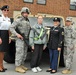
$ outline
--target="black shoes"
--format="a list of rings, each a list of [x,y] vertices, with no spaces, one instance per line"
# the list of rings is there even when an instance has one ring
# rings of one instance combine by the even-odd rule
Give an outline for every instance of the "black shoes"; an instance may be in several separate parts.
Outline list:
[[[49,72],[53,74],[57,72],[55,69],[55,71],[51,70],[53,71]]]
[[[0,72],[5,72],[4,68],[3,70],[0,70]]]
[[[2,69],[6,71],[7,69],[8,68],[4,68]]]
[[[47,70],[46,71],[46,72],[50,72],[53,71],[49,69]]]
[[[4,69],[0,70],[0,72],[4,72],[8,69],[6,68],[2,68]]]

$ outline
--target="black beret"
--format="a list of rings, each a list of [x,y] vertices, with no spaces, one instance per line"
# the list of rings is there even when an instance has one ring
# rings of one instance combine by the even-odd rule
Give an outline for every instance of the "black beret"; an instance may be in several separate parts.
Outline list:
[[[60,22],[60,18],[55,17],[53,20],[53,21],[57,21]]]
[[[8,9],[9,9],[9,6],[7,5],[3,5],[5,6],[2,6],[1,10]]]

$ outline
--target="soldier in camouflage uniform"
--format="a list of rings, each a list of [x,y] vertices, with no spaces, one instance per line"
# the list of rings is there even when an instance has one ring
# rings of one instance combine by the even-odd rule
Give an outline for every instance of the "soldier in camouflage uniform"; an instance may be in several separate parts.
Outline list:
[[[10,28],[11,33],[12,33],[17,36],[16,41],[16,51],[15,60],[15,64],[16,68],[15,71],[22,73],[26,72],[27,68],[23,66],[24,62],[25,58],[26,60],[28,46],[27,45],[24,41],[24,37],[19,33],[16,31],[16,29],[17,27],[19,31],[23,34],[24,34],[25,38],[27,38],[28,40],[29,36],[28,37],[30,30],[30,26],[28,16],[30,12],[28,8],[27,7],[23,7],[21,11],[21,14],[22,16],[12,23],[12,24]]]
[[[71,17],[67,17],[66,20],[66,26],[64,28],[64,59],[66,67],[66,70],[63,70],[62,73],[65,74],[70,74],[72,72],[71,69],[73,60],[74,48],[75,34],[75,32],[72,25],[71,26],[72,20],[72,18]]]

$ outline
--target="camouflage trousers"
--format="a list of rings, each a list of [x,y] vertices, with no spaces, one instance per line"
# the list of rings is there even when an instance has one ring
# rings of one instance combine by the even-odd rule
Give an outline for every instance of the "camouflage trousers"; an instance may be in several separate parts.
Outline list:
[[[73,45],[71,48],[71,44],[70,46],[65,46],[64,49],[64,60],[66,67],[66,69],[70,70],[72,67],[73,58],[74,52],[75,50],[73,49],[75,49]]]
[[[27,46],[24,42],[24,41],[20,39],[16,39],[16,48],[15,61],[15,66],[18,66],[23,65],[27,55],[27,51],[28,47]]]

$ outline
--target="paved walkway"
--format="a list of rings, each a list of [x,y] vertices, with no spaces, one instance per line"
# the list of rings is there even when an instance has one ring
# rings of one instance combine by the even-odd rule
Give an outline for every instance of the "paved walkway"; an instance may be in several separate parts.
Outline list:
[[[5,67],[7,67],[8,70],[6,72],[3,73],[0,73],[0,75],[50,75],[51,74],[46,72],[47,69],[49,68],[49,61],[44,61],[45,59],[43,61],[40,67],[44,70],[42,72],[34,73],[30,70],[30,63],[29,63],[30,61],[26,61],[26,64],[25,64],[29,68],[29,70],[25,73],[24,74],[18,73],[17,72],[16,73],[14,69],[15,69],[15,65],[14,64],[8,64],[8,63],[4,62]],[[74,61],[73,61],[73,67],[72,67],[72,71],[74,72],[71,74],[70,75],[76,75],[76,51],[74,55],[74,59],[73,59]],[[53,74],[53,75],[64,75],[61,72],[64,68],[58,68],[58,72],[56,74]],[[49,60],[49,59],[46,59],[46,60]],[[52,74],[51,75],[52,75]]]

